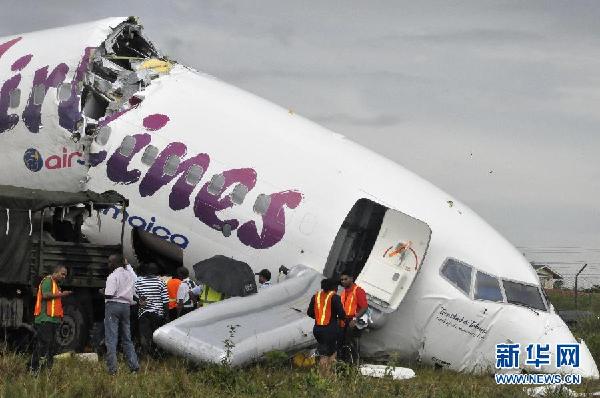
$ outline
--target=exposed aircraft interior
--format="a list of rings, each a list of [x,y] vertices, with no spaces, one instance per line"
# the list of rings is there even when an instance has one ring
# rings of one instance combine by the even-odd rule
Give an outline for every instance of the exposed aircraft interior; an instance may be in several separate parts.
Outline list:
[[[160,275],[166,275],[175,276],[177,268],[183,266],[183,249],[178,245],[162,239],[151,233],[145,231],[139,227],[132,230],[132,238],[133,246],[138,261],[140,265],[140,272],[144,273],[143,265],[152,262],[156,263],[160,270]]]
[[[89,65],[82,81],[77,82],[80,86],[76,89],[81,91],[81,109],[86,118],[86,135],[96,135],[96,140],[102,143],[107,142],[110,129],[106,128],[98,132],[97,122],[107,116],[134,106],[142,101],[144,96],[139,94],[151,84],[152,80],[171,69],[172,63],[163,58],[153,44],[144,37],[141,32],[141,27],[134,18],[130,18],[115,28],[101,46],[91,51]],[[64,83],[59,90],[59,96],[62,102],[71,97],[72,83]]]
[[[329,254],[324,273],[327,277],[338,278],[342,272],[350,272],[356,278],[361,272],[372,250],[378,235],[387,208],[368,199],[360,199],[355,204],[346,217],[335,239]]]

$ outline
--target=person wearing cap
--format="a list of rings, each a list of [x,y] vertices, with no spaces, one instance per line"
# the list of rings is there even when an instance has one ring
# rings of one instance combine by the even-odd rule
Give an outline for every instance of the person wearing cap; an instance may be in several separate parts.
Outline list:
[[[258,280],[259,284],[258,289],[261,290],[267,288],[271,286],[271,281],[270,283],[271,278],[271,274],[269,270],[267,269],[262,269],[259,273],[255,274],[258,275]]]
[[[340,298],[337,294],[338,281],[331,279],[323,279],[321,282],[321,289],[312,297],[307,311],[307,315],[314,319],[315,323],[313,329],[313,334],[318,343],[317,350],[319,357],[319,369],[322,375],[329,375],[331,371],[331,367],[336,358],[339,332],[339,321],[347,318]]]

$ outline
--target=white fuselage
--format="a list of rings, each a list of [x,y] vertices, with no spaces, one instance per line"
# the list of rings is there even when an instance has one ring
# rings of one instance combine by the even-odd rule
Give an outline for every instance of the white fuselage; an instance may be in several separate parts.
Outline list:
[[[137,94],[144,101],[110,122],[110,136],[104,145],[94,141],[85,150],[59,122],[57,88],[49,87],[41,109],[41,130],[34,134],[21,118],[33,85],[34,72],[49,64],[49,72],[61,62],[68,66],[65,81],[73,79],[87,47],[97,47],[121,20],[106,20],[84,25],[27,34],[0,58],[1,84],[15,75],[10,66],[22,55],[33,54],[31,61],[20,73],[21,105],[6,112],[21,117],[16,126],[0,134],[0,184],[70,191],[88,189],[98,192],[114,189],[130,200],[124,243],[130,259],[135,260],[131,237],[132,227],[138,227],[182,248],[184,265],[190,268],[194,263],[220,253],[248,263],[257,271],[268,267],[275,276],[280,265],[291,267],[300,263],[322,272],[341,224],[354,204],[362,197],[425,222],[432,232],[426,256],[408,294],[382,327],[367,333],[363,339],[363,352],[374,356],[393,355],[435,363],[462,371],[494,370],[495,344],[511,341],[523,344],[543,342],[562,343],[576,341],[553,310],[539,311],[507,303],[476,300],[458,290],[439,273],[447,258],[454,258],[494,277],[539,286],[537,275],[525,258],[489,225],[459,201],[399,165],[297,115],[211,77],[177,64]],[[120,239],[120,210],[112,209],[102,215],[101,229],[90,219],[85,232],[89,239],[98,243],[114,243]],[[141,161],[147,146],[154,145],[165,162],[170,154],[177,154],[182,162],[193,159],[168,179]],[[582,352],[581,374],[598,377],[597,368],[587,349]],[[186,174],[191,164],[201,164],[204,172],[200,181],[186,187]],[[241,204],[234,204],[229,196],[240,182],[250,189]],[[262,194],[272,197],[263,215],[255,210],[256,199]],[[135,135],[137,147],[125,155],[119,152],[124,140]],[[90,168],[87,152],[106,155],[100,163]],[[24,154],[34,148],[43,158],[42,164]],[[226,185],[214,182],[222,175]],[[29,166],[24,165],[24,155],[30,161]],[[15,37],[0,39],[3,44]]]

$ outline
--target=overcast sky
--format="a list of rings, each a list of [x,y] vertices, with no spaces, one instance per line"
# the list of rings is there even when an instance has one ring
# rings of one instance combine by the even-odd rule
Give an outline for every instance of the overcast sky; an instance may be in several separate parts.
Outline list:
[[[169,56],[290,109],[384,155],[423,176],[470,206],[518,247],[577,247],[561,257],[569,261],[600,261],[600,2],[547,2],[457,2],[343,1],[315,2],[267,1],[67,1],[37,2],[1,0],[0,36],[114,16],[139,15],[149,37]],[[531,259],[547,260],[553,255],[529,252]]]

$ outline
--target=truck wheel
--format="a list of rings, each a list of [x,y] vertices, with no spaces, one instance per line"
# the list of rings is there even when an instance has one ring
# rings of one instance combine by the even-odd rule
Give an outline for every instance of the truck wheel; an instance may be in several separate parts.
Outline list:
[[[87,324],[80,306],[76,304],[66,304],[63,309],[64,315],[56,334],[57,352],[75,351],[78,352],[82,351],[86,342],[89,333]]]

